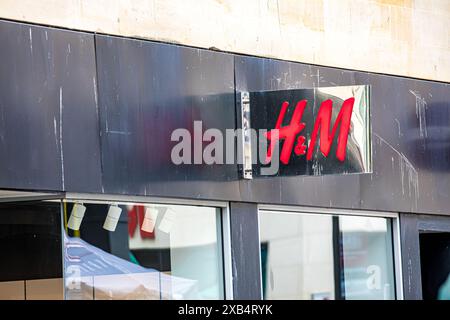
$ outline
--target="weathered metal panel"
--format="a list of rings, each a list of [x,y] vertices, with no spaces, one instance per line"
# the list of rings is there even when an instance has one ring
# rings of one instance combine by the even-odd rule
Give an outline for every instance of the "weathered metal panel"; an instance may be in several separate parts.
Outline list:
[[[420,260],[420,250],[419,235],[417,227],[418,220],[418,216],[414,214],[402,214],[400,217],[400,230],[402,257],[401,255],[402,265],[402,278],[404,299],[409,300],[418,300],[422,299],[421,279]]]
[[[245,185],[249,195],[242,193],[242,198],[246,200],[268,202],[280,202],[286,204],[299,204],[317,206],[369,209],[376,210],[449,214],[450,198],[448,192],[450,185],[450,85],[442,83],[322,67],[304,65],[296,63],[249,57],[236,57],[236,90],[243,91],[280,90],[343,85],[371,85],[372,121],[373,173],[354,176],[342,175],[338,176],[274,178],[267,181],[242,181],[240,185]],[[277,189],[277,194],[261,191]]]
[[[97,192],[284,204],[448,214],[450,179],[450,84],[314,66],[263,58],[236,56],[217,52],[136,40],[88,34],[2,21],[0,25],[0,59],[0,122],[0,187],[81,192]],[[185,128],[192,133],[194,120],[203,120],[203,128],[233,129],[236,125],[235,91],[283,90],[348,85],[372,85],[373,173],[360,175],[334,175],[319,177],[302,177],[294,176],[247,180],[239,179],[237,165],[173,165],[170,158],[173,143],[169,138],[174,129]],[[96,100],[96,85],[100,93]],[[95,54],[94,36],[97,42]]]
[[[361,176],[361,208],[410,212],[435,213],[450,214],[450,197],[448,192],[450,184],[450,85],[440,83],[380,75],[355,74],[355,78],[360,82],[367,82],[372,85],[372,100],[373,156],[374,170],[373,175]]]
[[[233,299],[247,299],[258,300],[262,299],[260,256],[259,230],[258,225],[258,208],[256,204],[252,203],[244,203],[230,202],[230,209],[231,248],[232,260],[233,294]]]
[[[101,118],[102,152],[104,188],[106,193],[136,194],[218,199],[239,199],[238,190],[230,183],[225,182],[237,179],[236,165],[208,165],[204,164],[174,165],[171,160],[171,149],[177,142],[171,142],[171,134],[175,129],[184,128],[193,134],[193,122],[201,119],[203,129],[216,128],[222,130],[235,127],[233,60],[233,56],[215,52],[149,42],[105,36],[97,36],[96,41],[99,83],[99,102]]]
[[[0,21],[0,108],[0,186],[8,188],[84,191],[98,191],[100,179],[98,132],[95,104],[95,63],[93,35],[86,34],[10,22]]]

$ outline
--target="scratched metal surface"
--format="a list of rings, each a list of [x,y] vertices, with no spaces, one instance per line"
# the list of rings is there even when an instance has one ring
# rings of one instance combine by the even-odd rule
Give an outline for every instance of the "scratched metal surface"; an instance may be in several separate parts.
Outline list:
[[[242,91],[280,90],[324,86],[368,84],[372,86],[373,174],[308,177],[275,178],[270,181],[250,182],[242,181],[249,191],[249,198],[255,198],[262,202],[274,202],[303,204],[307,205],[411,212],[450,213],[450,199],[449,195],[450,179],[450,84],[427,81],[314,66],[268,59],[236,56],[236,89]],[[270,189],[274,192],[263,192]]]
[[[374,174],[361,177],[361,207],[387,210],[411,212],[437,212],[445,214],[450,214],[450,156],[450,84],[439,83],[381,75],[365,75],[357,72],[355,79],[360,82],[366,81],[372,84],[373,152]]]
[[[259,232],[258,223],[258,209],[257,205],[253,203],[230,202],[230,221],[232,264],[233,290],[233,299],[252,299],[261,300],[261,289],[262,288],[261,279]]]
[[[0,130],[0,187],[40,190],[111,193],[267,203],[449,214],[450,158],[450,89],[448,84],[307,65],[270,59],[236,56],[217,52],[136,40],[88,34],[2,21],[0,25],[0,59],[0,107],[2,124]],[[266,178],[247,181],[238,178],[237,167],[200,165],[179,167],[170,165],[170,131],[181,126],[190,129],[194,120],[203,120],[204,128],[235,128],[234,89],[241,91],[279,90],[344,85],[367,85],[372,85],[373,174],[315,176],[303,177],[295,176]]]
[[[171,134],[175,129],[184,128],[193,133],[193,122],[197,120],[203,121],[203,129],[216,128],[223,132],[227,128],[234,128],[235,119],[233,65],[233,56],[211,51],[108,36],[96,36],[102,146],[103,180],[104,193],[113,193],[219,199],[239,199],[239,194],[233,186],[238,177],[236,165],[173,165],[171,159],[171,149],[178,142],[171,142]]]
[[[100,154],[95,99],[95,61],[93,35],[84,33],[66,31],[10,22],[0,21],[0,187],[45,190],[56,190],[101,191]]]

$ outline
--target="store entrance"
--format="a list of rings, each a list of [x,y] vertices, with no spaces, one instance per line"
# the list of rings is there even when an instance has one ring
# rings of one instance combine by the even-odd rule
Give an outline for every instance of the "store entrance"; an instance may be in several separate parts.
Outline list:
[[[446,232],[422,232],[419,237],[420,241],[420,257],[422,286],[422,294],[424,300],[434,300],[439,299],[450,300],[450,233]]]

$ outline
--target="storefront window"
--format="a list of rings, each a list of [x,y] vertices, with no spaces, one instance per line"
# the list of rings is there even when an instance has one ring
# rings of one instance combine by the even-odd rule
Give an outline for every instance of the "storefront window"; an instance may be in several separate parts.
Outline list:
[[[386,218],[315,214],[305,214],[288,212],[260,211],[261,265],[262,269],[263,297],[267,299],[307,299],[320,300],[343,299],[395,299],[393,251],[391,219]]]
[[[75,203],[64,203],[66,233],[64,241],[65,277],[65,299],[224,299],[224,285],[221,232],[221,210],[211,207],[153,204],[131,204],[127,205],[103,204],[83,203]]]

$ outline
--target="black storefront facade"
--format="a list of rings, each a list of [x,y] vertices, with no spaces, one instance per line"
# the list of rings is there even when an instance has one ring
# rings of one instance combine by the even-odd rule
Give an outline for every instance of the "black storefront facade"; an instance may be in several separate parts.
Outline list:
[[[446,264],[438,270],[435,259],[448,259],[448,233],[450,229],[450,134],[450,86],[444,83],[253,57],[127,38],[65,30],[6,21],[0,21],[0,123],[1,251],[0,278],[3,298],[46,298],[46,289],[53,285],[65,299],[180,299],[184,298],[217,299],[305,298],[320,299],[411,299],[434,298],[449,271]],[[236,164],[176,166],[171,163],[171,132],[178,128],[191,128],[194,121],[201,120],[204,128],[233,129],[238,126],[238,93],[355,85],[368,85],[371,89],[371,123],[372,173],[311,176],[287,175],[242,179],[242,169]],[[86,207],[81,227],[74,231],[66,227],[75,203]],[[122,213],[113,233],[102,228],[110,206],[120,207]],[[151,228],[143,231],[148,207],[155,212]],[[57,279],[49,285],[42,279]],[[376,255],[381,261],[368,261]],[[440,278],[427,279],[437,273]],[[292,257],[302,257],[288,263]]]

